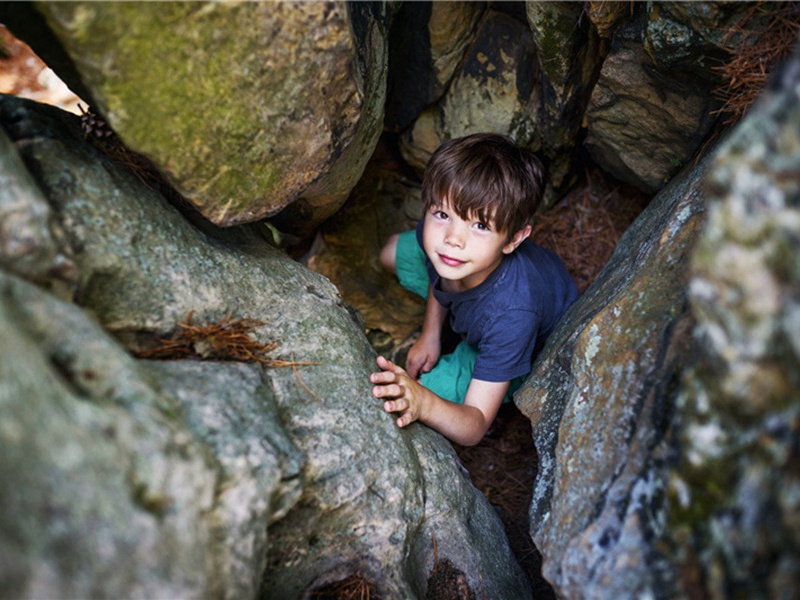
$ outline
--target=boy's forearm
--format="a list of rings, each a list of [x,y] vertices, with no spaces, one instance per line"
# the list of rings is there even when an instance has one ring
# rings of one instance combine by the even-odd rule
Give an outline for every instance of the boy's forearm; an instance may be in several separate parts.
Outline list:
[[[432,398],[426,398],[426,403],[421,411],[420,420],[441,433],[450,440],[461,445],[470,446],[480,442],[493,421],[509,387],[510,382],[489,382],[472,378],[463,404],[448,402],[425,388]]]
[[[445,400],[426,388],[430,398],[426,398],[426,408],[421,414],[419,420],[440,433],[453,442],[465,446],[471,446],[480,442],[491,423],[480,409],[473,406],[458,404]]]

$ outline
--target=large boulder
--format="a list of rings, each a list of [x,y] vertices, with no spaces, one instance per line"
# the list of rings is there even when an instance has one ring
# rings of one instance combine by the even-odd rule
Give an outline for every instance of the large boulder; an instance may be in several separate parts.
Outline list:
[[[746,597],[788,597],[800,591],[800,473],[797,468],[800,439],[800,265],[797,258],[800,250],[800,54],[796,53],[751,112],[720,149],[708,179],[708,218],[692,260],[689,299],[696,322],[693,334],[697,341],[691,368],[685,373],[678,406],[682,418],[678,438],[682,454],[669,474],[666,535],[685,590],[700,582],[710,596],[721,596],[733,588]]]
[[[3,358],[0,368],[0,401],[4,419],[0,433],[3,513],[0,519],[0,587],[4,597],[25,598],[145,597],[226,598],[255,597],[266,561],[267,525],[296,503],[302,488],[300,455],[284,433],[271,394],[258,368],[251,365],[153,364],[137,361],[80,308],[58,300],[35,286],[0,271],[0,324]]]
[[[515,400],[532,421],[540,466],[531,506],[531,533],[544,557],[543,574],[563,597],[725,597],[735,588],[747,597],[775,597],[798,590],[797,449],[800,444],[797,315],[798,177],[800,170],[800,56],[795,56],[774,88],[715,153],[665,187],[623,237],[612,259],[586,294],[575,304],[535,365],[532,376]]]
[[[616,598],[637,596],[670,581],[645,545],[657,524],[645,517],[664,494],[659,466],[669,445],[676,381],[687,359],[683,347],[689,334],[686,301],[689,253],[702,223],[704,196],[698,192],[703,166],[662,190],[621,239],[612,258],[589,289],[571,309],[538,359],[528,382],[516,396],[517,406],[531,419],[539,464],[530,511],[532,537],[544,557],[543,574],[564,597],[583,597],[592,589],[593,597]]]
[[[474,38],[477,25],[485,7],[484,2],[404,2],[393,22],[390,37],[389,78],[385,122],[388,129],[401,131],[407,128],[426,107],[434,103],[444,94],[468,47]]]
[[[68,56],[100,112],[130,148],[149,157],[169,178],[172,184],[206,217],[218,225],[230,225],[272,216],[302,197],[304,205],[281,221],[287,227],[306,231],[338,209],[358,179],[382,129],[387,64],[386,35],[390,14],[386,4],[329,2],[225,3],[51,3],[36,4]],[[13,30],[16,11],[8,8],[9,24]],[[19,21],[29,17],[20,7]],[[26,40],[36,49],[37,38]]]
[[[0,122],[63,227],[78,273],[73,295],[81,308],[56,300],[31,285],[9,284],[2,310],[3,337],[2,402],[15,417],[3,431],[4,499],[3,554],[14,558],[0,562],[3,589],[16,597],[102,596],[295,598],[357,573],[385,597],[422,597],[437,560],[447,559],[462,573],[476,597],[530,598],[530,587],[509,549],[500,520],[482,494],[473,487],[447,440],[420,424],[401,431],[370,394],[375,355],[360,325],[330,282],[293,261],[247,228],[195,228],[159,194],[83,141],[78,119],[62,111],[9,97],[0,97]],[[273,356],[295,366],[221,365],[217,363],[162,364],[132,359],[120,344],[133,351],[173,333],[192,310],[194,325],[209,324],[231,315],[265,322],[252,333],[256,342],[280,342]],[[49,500],[54,484],[75,475],[57,504]],[[5,362],[9,343],[25,349],[14,362]],[[93,528],[95,512],[110,515]],[[108,409],[91,410],[84,396]],[[43,393],[50,404],[37,403]]]
[[[576,158],[584,112],[598,74],[602,56],[600,51],[599,38],[589,19],[584,18],[587,4],[571,2],[547,2],[527,1],[526,14],[538,53],[542,107],[540,133],[543,154],[547,157],[550,183],[559,189],[566,184]]]
[[[76,276],[75,266],[70,257],[70,251],[64,240],[64,235],[47,201],[32,178],[25,169],[18,155],[13,149],[11,142],[5,134],[0,134],[0,189],[4,190],[0,198],[0,267],[41,284],[53,285],[59,280],[68,284],[72,283]]]
[[[605,60],[585,113],[587,132],[584,145],[594,161],[618,179],[632,184],[647,192],[657,192],[687,163],[712,126],[714,120],[711,90],[715,82],[688,74],[684,71],[662,67],[648,55],[643,44],[644,24],[644,14],[616,32],[610,53]]]
[[[508,135],[520,145],[537,149],[540,143],[538,127],[540,107],[536,53],[531,32],[525,24],[506,14],[487,9],[479,25],[475,39],[467,51],[443,98],[420,116],[402,138],[401,149],[406,160],[421,173],[431,153],[445,140],[480,132],[492,132]]]

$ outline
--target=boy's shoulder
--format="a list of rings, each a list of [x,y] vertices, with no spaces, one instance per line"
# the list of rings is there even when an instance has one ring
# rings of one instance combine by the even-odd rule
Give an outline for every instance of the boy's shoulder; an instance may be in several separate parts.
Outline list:
[[[535,278],[530,283],[536,283],[538,279],[546,280],[551,279],[558,280],[571,280],[563,261],[556,253],[529,239],[525,239],[508,258],[509,267],[524,271]]]

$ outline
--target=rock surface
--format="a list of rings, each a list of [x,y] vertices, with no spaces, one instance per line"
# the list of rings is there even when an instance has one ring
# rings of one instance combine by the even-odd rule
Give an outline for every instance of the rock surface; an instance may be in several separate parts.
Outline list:
[[[540,465],[531,506],[531,532],[544,558],[543,574],[563,597],[724,597],[734,588],[749,597],[779,597],[785,590],[797,591],[797,475],[793,466],[799,445],[800,382],[797,378],[797,297],[798,191],[800,55],[794,57],[775,88],[714,154],[664,187],[626,234],[598,280],[573,307],[537,362],[532,376],[516,398],[518,406],[531,418]]]
[[[800,475],[797,468],[800,451],[800,276],[797,257],[800,249],[800,54],[796,53],[748,115],[720,148],[708,179],[708,218],[692,260],[689,299],[697,323],[692,335],[697,341],[692,367],[685,373],[678,405],[682,419],[678,437],[682,450],[679,463],[670,471],[666,535],[686,589],[699,583],[714,597],[733,589],[747,597],[790,597],[800,591]]]
[[[305,204],[301,220],[283,219],[299,227],[321,222],[341,205],[360,175],[382,129],[387,59],[385,37],[388,15],[376,7],[339,3],[162,3],[143,6],[121,3],[37,3],[72,60],[97,107],[129,147],[146,155],[168,175],[172,183],[210,220],[224,226],[256,220],[276,213],[302,196]]]
[[[386,597],[422,597],[436,558],[447,558],[466,575],[476,596],[530,598],[530,588],[509,549],[499,518],[459,465],[451,445],[421,424],[401,432],[371,396],[368,378],[376,357],[361,328],[330,282],[294,262],[250,230],[195,228],[157,193],[83,141],[77,119],[59,110],[8,97],[0,97],[0,122],[61,223],[78,269],[75,297],[81,309],[4,275],[2,317],[4,357],[0,392],[5,414],[3,436],[4,514],[0,578],[15,597],[101,596],[294,598],[358,572]],[[258,342],[280,341],[277,357],[316,364],[279,368],[211,363],[158,363],[134,360],[121,345],[136,349],[172,333],[193,309],[195,324],[214,322],[229,314],[266,321],[254,334]],[[52,503],[53,484],[73,476],[56,503]],[[95,511],[105,511],[95,536],[89,523]],[[7,342],[25,349],[9,363]],[[30,401],[41,394],[54,408]],[[37,435],[36,423],[47,422],[44,437]],[[144,523],[141,537],[129,523]],[[107,408],[93,410],[87,400]]]
[[[586,107],[603,57],[600,51],[598,36],[587,19],[581,19],[587,4],[570,2],[526,2],[526,15],[538,53],[538,63],[541,74],[541,120],[539,131],[543,153],[548,159],[548,170],[551,185],[563,190],[567,187],[565,179],[573,169],[580,141],[579,136]]]
[[[485,8],[485,2],[404,2],[392,25],[390,41],[389,77],[385,122],[388,129],[395,131],[405,130],[427,106],[441,98],[464,56],[466,50],[473,40],[478,21]]]
[[[679,72],[660,70],[646,53],[641,40],[641,24],[635,22],[617,32],[612,49],[605,61],[586,110],[587,130],[585,146],[594,160],[615,177],[631,183],[648,192],[658,191],[689,159],[712,125],[714,118],[711,114],[711,81],[682,77]]]
[[[511,136],[519,145],[526,146],[538,146],[537,125],[539,120],[540,102],[535,50],[530,30],[522,23],[505,14],[490,10],[485,13],[478,27],[475,40],[469,48],[445,95],[437,105],[434,118],[422,117],[402,140],[402,148],[405,159],[421,173],[430,154],[442,141],[477,132],[494,132]]]

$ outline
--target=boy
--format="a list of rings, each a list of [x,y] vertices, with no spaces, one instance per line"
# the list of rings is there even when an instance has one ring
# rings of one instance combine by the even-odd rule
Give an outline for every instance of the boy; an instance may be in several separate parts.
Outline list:
[[[558,256],[527,239],[531,232],[531,221],[542,197],[544,173],[540,162],[531,152],[517,147],[506,137],[493,134],[477,134],[444,142],[431,157],[421,186],[425,213],[416,230],[390,237],[381,252],[381,264],[397,275],[402,285],[428,299],[421,336],[409,350],[405,370],[380,356],[376,361],[381,371],[371,374],[374,397],[386,399],[384,411],[398,413],[397,426],[404,427],[418,419],[460,445],[474,445],[483,438],[504,399],[510,397],[530,372],[531,363],[560,318],[577,297],[577,289]],[[442,325],[449,312],[452,329],[464,338],[453,354],[440,358]]]

